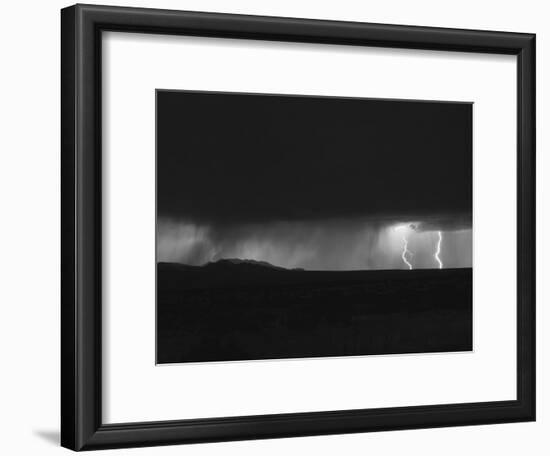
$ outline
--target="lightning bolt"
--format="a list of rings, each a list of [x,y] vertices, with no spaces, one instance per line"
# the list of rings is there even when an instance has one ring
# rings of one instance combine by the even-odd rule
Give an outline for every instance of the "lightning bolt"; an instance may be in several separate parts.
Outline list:
[[[412,270],[413,268],[412,264],[408,261],[406,257],[407,253],[412,256],[412,251],[411,253],[408,249],[408,242],[405,236],[402,237],[403,243],[403,245],[402,258],[405,264],[408,266],[409,270]]]
[[[439,269],[442,269],[443,265],[443,264],[439,256],[441,251],[442,234],[441,231],[438,231],[438,240],[436,252],[435,251],[434,257],[437,262],[439,266]]]

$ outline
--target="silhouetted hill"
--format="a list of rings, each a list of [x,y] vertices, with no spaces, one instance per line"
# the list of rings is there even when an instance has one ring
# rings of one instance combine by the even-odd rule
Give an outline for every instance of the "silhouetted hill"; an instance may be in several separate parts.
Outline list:
[[[370,271],[295,271],[245,260],[222,260],[203,266],[189,266],[159,262],[157,272],[157,359],[159,363],[280,358],[450,351],[472,350],[472,269],[442,269]]]
[[[176,263],[157,263],[158,279],[164,281],[159,286],[161,291],[165,286],[169,289],[184,289],[202,287],[216,288],[221,287],[231,287],[298,284],[303,285],[325,283],[359,283],[363,284],[384,281],[401,281],[414,282],[426,280],[428,284],[436,277],[438,281],[446,277],[467,277],[471,275],[471,268],[453,269],[377,270],[325,271],[320,271],[297,269],[288,269],[267,263],[253,260],[223,259],[200,266],[193,266]]]
[[[226,258],[228,259],[222,259],[212,262],[210,262],[203,266],[200,267],[205,268],[212,270],[214,269],[229,268],[241,268],[254,269],[259,268],[263,269],[280,270],[289,270],[283,267],[276,266],[266,261],[261,261],[250,259]]]

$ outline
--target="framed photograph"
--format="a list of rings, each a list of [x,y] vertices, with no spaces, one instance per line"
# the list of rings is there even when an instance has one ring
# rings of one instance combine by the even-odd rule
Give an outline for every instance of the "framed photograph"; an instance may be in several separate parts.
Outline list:
[[[61,445],[78,450],[529,421],[535,420],[535,35],[527,34],[98,6],[76,5],[62,10],[62,372]]]

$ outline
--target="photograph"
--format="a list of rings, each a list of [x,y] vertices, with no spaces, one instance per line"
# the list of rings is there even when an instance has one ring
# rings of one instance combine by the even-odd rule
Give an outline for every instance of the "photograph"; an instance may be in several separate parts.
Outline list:
[[[537,241],[537,193],[542,190],[536,163],[538,97],[536,59],[545,34],[542,6],[507,9],[491,0],[492,5],[457,8],[451,16],[426,3],[407,10],[382,3],[329,8],[258,7],[258,1],[239,6],[153,5],[64,4],[54,25],[50,7],[36,2],[36,14],[10,14],[30,20],[38,35],[9,32],[28,47],[17,53],[16,76],[27,86],[17,91],[9,113],[27,120],[15,133],[11,156],[20,161],[24,179],[14,172],[6,194],[42,200],[49,184],[56,206],[14,203],[18,214],[8,218],[25,239],[4,236],[16,254],[9,268],[23,271],[24,281],[15,284],[10,312],[23,312],[20,325],[10,316],[9,341],[22,341],[21,334],[33,334],[9,366],[33,358],[25,374],[33,380],[46,364],[54,370],[31,389],[33,412],[29,414],[16,394],[8,409],[18,422],[28,414],[34,423],[11,436],[12,446],[43,455],[46,441],[74,451],[158,447],[185,445],[212,453],[285,453],[329,454],[367,447],[377,453],[400,454],[429,440],[438,451],[452,441],[458,455],[496,444],[501,454],[536,453],[548,434],[536,411],[549,405],[537,397],[537,298],[541,260],[548,257]],[[43,97],[54,97],[60,116],[46,103],[35,103],[39,121],[29,128],[28,104],[19,96],[35,87]],[[35,50],[58,67],[28,83]],[[43,298],[49,287],[61,302],[51,319]],[[59,247],[53,267],[36,267],[46,256],[39,249]],[[48,166],[61,180],[36,187]],[[56,242],[42,242],[47,212]],[[24,255],[21,248],[39,242],[41,248]],[[47,165],[59,145],[61,158]],[[39,272],[30,282],[29,265]]]
[[[420,100],[176,90],[156,88],[156,364],[160,364],[473,351],[472,235],[473,207],[473,103],[444,100]]]

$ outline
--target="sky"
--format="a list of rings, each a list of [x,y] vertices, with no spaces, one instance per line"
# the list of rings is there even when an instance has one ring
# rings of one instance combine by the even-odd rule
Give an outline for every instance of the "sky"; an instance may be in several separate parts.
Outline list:
[[[444,267],[472,267],[472,105],[468,103],[435,102],[174,91],[157,91],[157,260],[199,265],[222,258],[246,258],[267,261],[279,266],[321,270],[374,269],[397,269],[409,267],[401,256],[405,239],[409,251],[405,258],[417,268],[439,267],[434,257],[441,231],[440,257]]]

